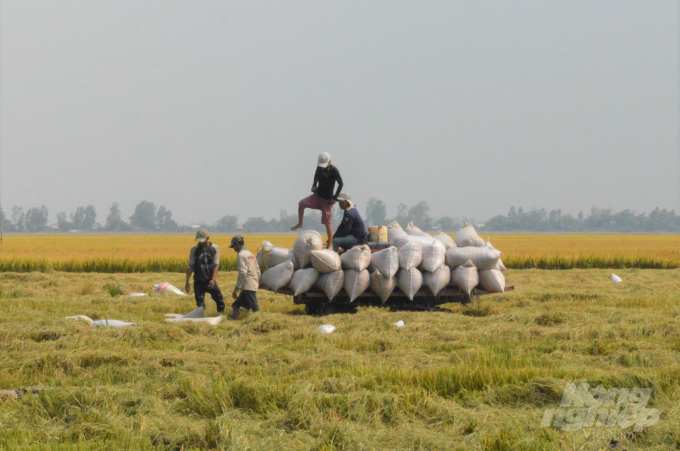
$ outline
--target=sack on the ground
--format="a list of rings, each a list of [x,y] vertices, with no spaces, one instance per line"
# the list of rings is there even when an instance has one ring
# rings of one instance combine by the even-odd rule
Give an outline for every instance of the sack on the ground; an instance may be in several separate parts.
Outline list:
[[[493,269],[497,264],[501,254],[501,252],[486,245],[483,247],[461,247],[449,249],[446,253],[446,263],[452,270],[469,260],[480,270]]]
[[[292,277],[289,283],[289,287],[294,291],[294,296],[297,296],[306,292],[316,283],[320,275],[316,269],[312,268],[307,268],[303,269],[300,269],[294,272]]]
[[[432,292],[434,296],[437,296],[439,292],[449,284],[451,279],[451,272],[450,268],[446,265],[442,265],[439,269],[432,273],[427,271],[423,272],[423,284]]]
[[[155,293],[170,292],[179,295],[185,296],[187,294],[183,292],[178,288],[167,282],[163,282],[155,285],[154,286],[152,291]]]
[[[421,272],[415,268],[408,270],[400,269],[397,275],[397,284],[401,291],[412,301],[415,295],[421,287],[423,283],[423,277]]]
[[[317,287],[319,287],[327,296],[330,301],[334,299],[343,287],[344,276],[344,272],[341,270],[329,273],[320,275],[316,283]]]
[[[484,241],[477,233],[473,226],[467,222],[465,222],[463,227],[456,233],[455,238],[455,244],[459,247],[480,247],[484,245]]]
[[[423,231],[414,225],[413,221],[411,221],[407,226],[405,230],[405,231],[408,235],[415,236],[421,236],[429,238],[433,237],[429,234]]]
[[[265,271],[261,277],[261,286],[264,286],[275,292],[289,284],[294,272],[294,266],[292,261],[289,260]]]
[[[388,239],[389,243],[393,243],[395,238],[399,236],[404,236],[408,234],[405,232],[397,221],[394,221],[388,225]]]
[[[505,288],[505,278],[501,271],[493,269],[491,270],[485,270],[479,271],[479,281],[481,286],[486,290],[492,292],[499,293],[503,293]]]
[[[399,268],[399,264],[398,251],[396,247],[392,246],[388,248],[372,254],[371,259],[371,268],[376,271],[380,272],[384,277],[393,278],[396,274]]]
[[[292,249],[288,249],[271,245],[268,241],[263,241],[263,247],[258,249],[256,259],[261,271],[264,271],[288,260],[292,261],[295,267],[297,267],[297,260],[294,252]]]
[[[477,268],[474,265],[471,260],[467,260],[465,263],[459,266],[453,271],[451,277],[455,285],[470,295],[471,291],[479,284],[479,277]]]
[[[374,271],[370,276],[370,285],[371,291],[375,294],[385,303],[394,290],[396,286],[396,280],[392,277],[386,277],[382,275],[379,271]]]
[[[328,249],[312,250],[311,252],[312,256],[311,261],[313,267],[322,274],[330,273],[341,269],[341,263],[340,256],[335,251]]]
[[[421,264],[422,260],[422,254],[423,252],[421,244],[412,241],[403,245],[398,249],[399,255],[399,262],[400,268],[408,271],[413,268],[417,268]]]
[[[351,270],[362,271],[367,269],[371,262],[371,252],[368,245],[360,245],[352,248],[341,255],[340,257],[342,269],[347,270]]]
[[[432,235],[433,238],[438,240],[442,242],[447,250],[454,247],[457,247],[455,241],[447,234],[440,231]]]
[[[323,245],[323,241],[321,236],[318,232],[311,230],[301,233],[295,241],[294,246],[294,253],[300,268],[307,268],[311,263],[311,251],[322,249]]]
[[[422,248],[422,259],[420,269],[431,272],[433,272],[445,263],[446,248],[442,242],[434,239],[420,236],[412,236],[408,235],[395,238],[394,246],[400,249],[407,244],[412,242],[419,243]]]
[[[349,295],[350,302],[352,302],[363,293],[365,292],[369,285],[370,281],[370,275],[367,270],[359,271],[350,269],[344,271],[344,279],[343,284],[345,292]]]

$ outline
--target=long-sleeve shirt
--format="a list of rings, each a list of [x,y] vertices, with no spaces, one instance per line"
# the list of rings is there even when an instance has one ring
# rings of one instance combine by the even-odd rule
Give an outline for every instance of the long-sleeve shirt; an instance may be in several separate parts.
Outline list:
[[[317,188],[316,193],[317,195],[326,200],[336,199],[341,192],[343,185],[343,181],[337,168],[334,165],[331,164],[326,168],[317,167],[314,178],[313,187]],[[334,188],[337,181],[337,189],[334,194]]]
[[[190,270],[194,271],[194,281],[206,282],[212,279],[214,268],[219,265],[220,259],[219,247],[211,242],[205,250],[202,246],[196,245],[191,249],[187,267]]]
[[[235,288],[239,290],[250,291],[257,291],[259,286],[260,274],[260,270],[255,257],[247,248],[242,248],[237,255],[237,266],[238,276]]]
[[[342,221],[334,235],[335,238],[339,238],[349,236],[353,236],[361,241],[366,236],[367,232],[363,220],[360,215],[357,208],[354,207],[344,211]]]

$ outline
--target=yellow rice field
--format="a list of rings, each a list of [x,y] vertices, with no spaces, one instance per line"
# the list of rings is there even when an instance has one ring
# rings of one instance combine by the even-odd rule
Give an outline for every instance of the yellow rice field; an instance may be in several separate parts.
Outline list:
[[[533,267],[551,269],[578,267],[630,267],[651,268],[660,267],[671,268],[680,266],[680,235],[548,234],[498,234],[490,237],[492,244],[502,252],[506,266],[518,268]],[[163,263],[171,261],[178,269],[194,244],[192,235],[115,235],[111,234],[91,235],[55,235],[7,235],[0,249],[0,270],[12,271],[8,263],[36,261],[55,265],[53,269],[78,271],[76,263],[91,262],[89,271],[96,271],[102,262],[116,262],[125,261],[131,269],[119,272],[138,272],[148,262]],[[297,234],[268,234],[264,235],[245,235],[246,246],[254,251],[266,239],[275,245],[291,248]],[[234,253],[228,247],[232,235],[215,235],[210,240],[219,245],[225,262],[233,261]],[[59,267],[67,262],[73,262],[72,269]],[[100,272],[118,272],[114,268]],[[166,264],[162,269],[171,270]]]

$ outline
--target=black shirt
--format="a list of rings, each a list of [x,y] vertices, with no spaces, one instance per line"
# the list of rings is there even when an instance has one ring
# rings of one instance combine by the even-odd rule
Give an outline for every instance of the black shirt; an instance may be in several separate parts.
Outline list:
[[[330,164],[327,168],[317,167],[314,178],[313,187],[317,187],[316,193],[322,198],[327,200],[336,199],[343,187],[343,181],[337,168],[334,165]],[[334,195],[334,188],[336,181],[338,184],[337,190]]]
[[[211,280],[215,266],[219,266],[220,257],[218,245],[211,243],[206,250],[198,244],[191,249],[188,265],[188,269],[194,270],[194,282],[207,282]]]

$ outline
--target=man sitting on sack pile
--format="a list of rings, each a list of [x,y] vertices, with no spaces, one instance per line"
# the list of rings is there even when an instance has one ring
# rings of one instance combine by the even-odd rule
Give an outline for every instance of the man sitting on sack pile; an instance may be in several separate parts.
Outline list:
[[[333,237],[333,249],[337,252],[340,247],[345,251],[362,242],[366,236],[367,232],[363,221],[356,206],[348,194],[342,193],[337,196],[340,208],[344,211],[342,221],[335,233]]]

